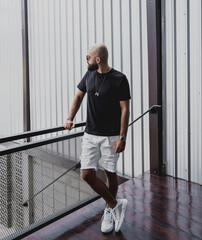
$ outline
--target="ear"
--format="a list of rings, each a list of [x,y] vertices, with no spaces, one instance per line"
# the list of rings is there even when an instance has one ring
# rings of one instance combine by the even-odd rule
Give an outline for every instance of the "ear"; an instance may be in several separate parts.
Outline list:
[[[98,65],[101,61],[100,57],[96,57],[96,62]]]

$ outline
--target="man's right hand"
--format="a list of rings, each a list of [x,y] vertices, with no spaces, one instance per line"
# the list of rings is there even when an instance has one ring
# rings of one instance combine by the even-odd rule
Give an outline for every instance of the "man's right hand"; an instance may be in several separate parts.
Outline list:
[[[75,126],[76,125],[72,122],[74,121],[68,120],[67,119],[64,125],[64,128],[68,130],[72,130]]]

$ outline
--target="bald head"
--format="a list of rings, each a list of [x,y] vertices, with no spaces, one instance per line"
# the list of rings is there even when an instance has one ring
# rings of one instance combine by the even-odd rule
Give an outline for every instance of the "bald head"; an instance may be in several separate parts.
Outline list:
[[[96,44],[94,45],[90,48],[89,53],[94,55],[98,57],[100,57],[102,63],[107,63],[108,61],[108,52],[107,47],[103,44]]]

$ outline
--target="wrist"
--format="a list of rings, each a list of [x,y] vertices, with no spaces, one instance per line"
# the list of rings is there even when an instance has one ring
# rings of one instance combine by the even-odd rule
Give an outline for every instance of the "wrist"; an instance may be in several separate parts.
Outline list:
[[[126,142],[126,137],[122,136],[119,137],[119,138],[122,142]]]
[[[73,120],[68,118],[67,119],[66,121],[71,122],[73,122]]]

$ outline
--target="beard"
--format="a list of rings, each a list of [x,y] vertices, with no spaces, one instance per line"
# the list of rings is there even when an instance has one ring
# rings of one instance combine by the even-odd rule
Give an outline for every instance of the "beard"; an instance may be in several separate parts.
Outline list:
[[[91,63],[93,64],[88,64],[88,70],[91,71],[97,70],[99,68],[97,63]]]

